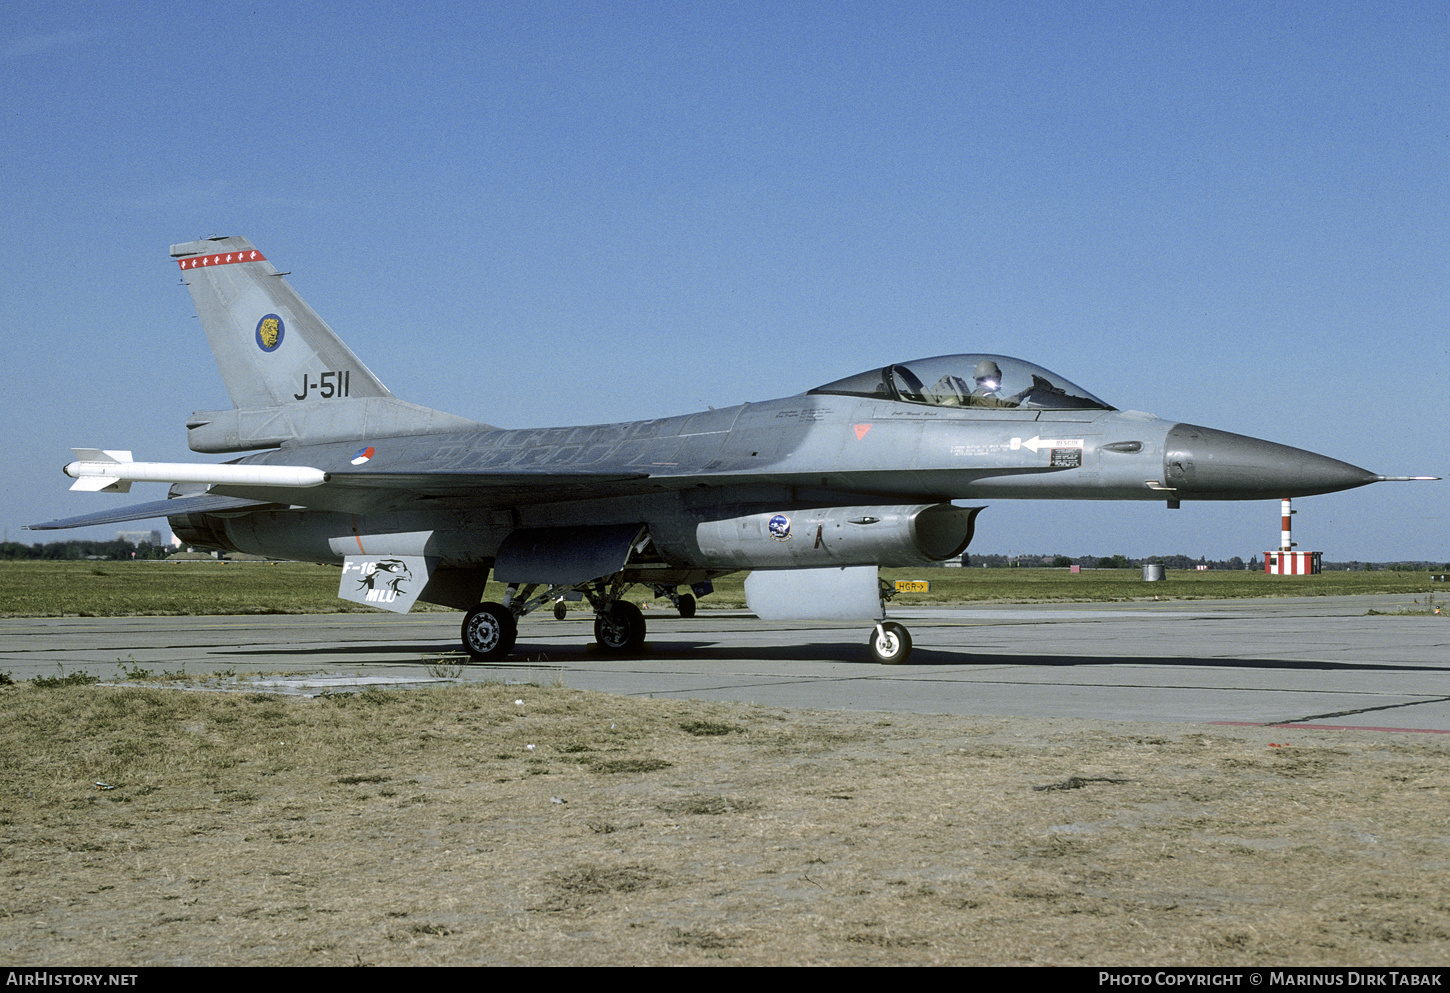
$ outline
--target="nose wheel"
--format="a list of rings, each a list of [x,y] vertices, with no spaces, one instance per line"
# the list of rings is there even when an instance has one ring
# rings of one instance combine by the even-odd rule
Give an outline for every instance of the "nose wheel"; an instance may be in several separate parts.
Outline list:
[[[909,657],[912,649],[912,641],[908,630],[902,625],[893,621],[884,621],[876,626],[871,635],[868,642],[872,655],[878,663],[885,665],[903,665]]]

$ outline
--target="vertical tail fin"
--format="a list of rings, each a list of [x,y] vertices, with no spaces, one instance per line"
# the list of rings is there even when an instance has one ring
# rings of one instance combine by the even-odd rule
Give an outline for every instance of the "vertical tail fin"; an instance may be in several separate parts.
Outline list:
[[[312,400],[338,398],[391,397],[390,392],[302,299],[245,237],[227,237],[174,245],[169,252],[179,263],[234,407],[241,409],[274,407]]]
[[[221,453],[271,447],[292,443],[317,443],[487,428],[484,424],[397,399],[299,296],[245,237],[227,237],[174,245],[169,254],[178,261],[233,404],[233,411],[195,411],[188,420],[188,442],[193,451]]]

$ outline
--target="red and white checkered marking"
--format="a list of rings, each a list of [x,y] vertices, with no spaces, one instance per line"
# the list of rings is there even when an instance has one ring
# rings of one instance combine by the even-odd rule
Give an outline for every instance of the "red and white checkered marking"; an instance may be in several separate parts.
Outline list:
[[[265,260],[265,256],[255,250],[226,253],[190,257],[179,260],[179,265],[182,270],[203,267],[232,264]]]

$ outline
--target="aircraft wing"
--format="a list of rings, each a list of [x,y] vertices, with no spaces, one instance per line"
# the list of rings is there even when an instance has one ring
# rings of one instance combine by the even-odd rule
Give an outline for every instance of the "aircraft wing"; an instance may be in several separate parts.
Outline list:
[[[457,501],[464,506],[497,507],[522,499],[539,502],[700,488],[727,490],[739,486],[775,485],[869,493],[941,494],[959,486],[964,478],[1061,472],[1059,467],[1035,466],[964,469],[879,472],[873,470],[792,472],[780,468],[717,472],[630,471],[626,466],[615,472],[585,472],[547,468],[525,471],[329,472],[325,485],[295,495],[292,502],[319,507],[331,493],[342,500],[363,498],[364,494],[393,494],[406,500]],[[225,492],[242,493],[241,487],[225,488]],[[258,495],[258,490],[247,488],[247,495]]]
[[[908,471],[792,472],[788,471],[644,472],[621,466],[606,472],[547,467],[508,471],[319,471],[307,467],[271,466],[265,468],[279,478],[306,470],[316,476],[299,482],[274,482],[271,476],[256,481],[257,466],[195,466],[154,463],[93,463],[107,474],[102,481],[208,482],[206,494],[151,502],[117,510],[72,517],[29,526],[36,530],[63,529],[183,514],[297,507],[352,514],[402,510],[420,504],[464,510],[506,507],[524,501],[533,503],[634,495],[654,491],[705,487],[727,491],[735,486],[785,486],[824,492],[940,500],[957,498],[964,475],[993,476],[1055,472],[1055,467],[1027,467]],[[73,472],[90,489],[100,488],[87,477],[94,470],[84,467]]]
[[[546,470],[501,472],[414,471],[410,472],[328,472],[325,483],[304,489],[227,483],[214,485],[209,492],[326,511],[353,514],[407,510],[418,506],[447,507],[454,509],[491,509],[523,502],[549,502],[642,492],[650,474],[626,472],[583,472],[552,469]]]
[[[417,501],[492,508],[526,498],[533,500],[580,498],[648,479],[648,473],[587,473],[544,471],[491,473],[465,472],[327,473],[323,482],[294,485],[281,483],[213,482],[205,494],[172,498],[29,525],[30,530],[66,529],[186,514],[302,507],[315,510],[355,513],[404,508]],[[122,481],[197,482],[197,475],[185,466],[149,463],[128,463],[120,471]],[[207,465],[194,468],[220,474],[237,467]],[[183,471],[157,472],[157,468]]]

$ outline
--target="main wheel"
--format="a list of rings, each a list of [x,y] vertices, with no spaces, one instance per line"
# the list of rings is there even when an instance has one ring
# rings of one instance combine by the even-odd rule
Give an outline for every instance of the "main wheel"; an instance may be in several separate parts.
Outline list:
[[[515,645],[517,634],[517,621],[512,612],[501,604],[485,601],[473,607],[465,615],[461,628],[462,645],[475,662],[488,662],[500,659],[508,655]]]
[[[565,603],[562,599],[555,602],[553,609],[553,615],[555,619],[561,621],[565,619],[567,611]]]
[[[873,656],[879,664],[894,665],[904,664],[910,655],[912,648],[911,638],[906,628],[897,622],[885,621],[878,630],[873,630],[868,642]]]
[[[630,654],[640,650],[645,642],[646,625],[644,617],[637,606],[627,601],[617,600],[595,615],[595,634],[597,641],[603,650],[612,654]]]
[[[696,598],[691,594],[686,594],[680,595],[678,605],[678,611],[681,618],[690,618],[694,616],[696,612]]]

